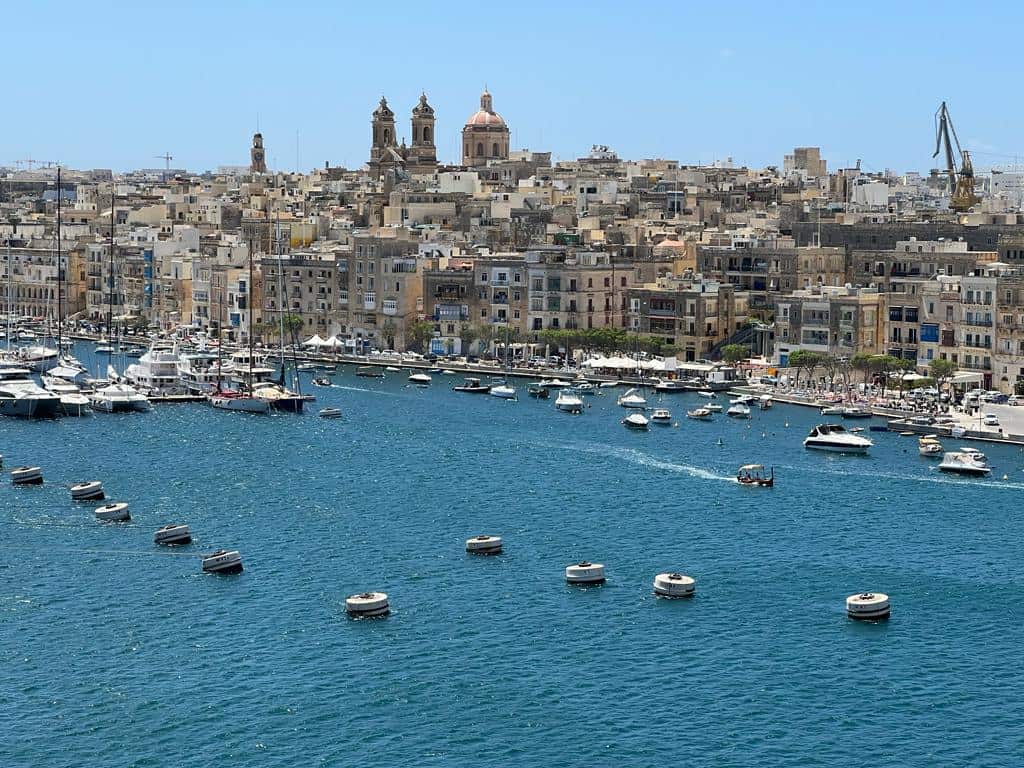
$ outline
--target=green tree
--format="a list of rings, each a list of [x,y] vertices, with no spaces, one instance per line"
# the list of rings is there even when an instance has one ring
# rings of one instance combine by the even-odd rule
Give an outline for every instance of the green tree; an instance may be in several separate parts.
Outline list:
[[[854,354],[850,361],[850,365],[853,369],[862,372],[862,383],[866,386],[868,377],[873,368],[873,355],[865,352],[859,352]]]
[[[467,355],[471,354],[472,345],[480,335],[476,327],[467,322],[462,322],[459,328],[459,336],[461,343],[462,354]]]
[[[916,370],[916,365],[914,361],[903,358],[896,358],[895,370],[899,377],[899,387],[901,395],[903,394],[907,382],[904,378],[905,375]]]
[[[818,365],[817,354],[808,350],[798,349],[789,354],[787,366],[796,369],[796,376],[795,385],[798,385],[802,371],[806,370],[809,374]]]
[[[749,348],[745,345],[741,344],[729,344],[722,348],[721,352],[722,360],[733,365],[749,358],[750,352]]]
[[[495,327],[489,324],[483,324],[477,327],[477,335],[480,346],[480,350],[481,354],[489,352],[491,344],[495,337]]]
[[[937,389],[941,391],[946,383],[953,377],[957,370],[957,365],[950,360],[944,359],[932,359],[929,364],[929,374],[934,380]]]
[[[885,397],[890,372],[896,369],[899,364],[899,359],[887,354],[885,355],[876,355],[872,357],[872,367],[875,372],[879,374],[882,385],[882,396]]]
[[[433,322],[425,321],[417,321],[408,326],[407,332],[407,336],[410,346],[415,347],[416,351],[423,353],[427,352],[429,341],[433,336],[435,331],[435,326]]]

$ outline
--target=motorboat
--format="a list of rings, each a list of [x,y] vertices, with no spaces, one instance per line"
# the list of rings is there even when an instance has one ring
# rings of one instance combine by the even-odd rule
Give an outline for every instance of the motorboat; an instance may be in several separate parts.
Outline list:
[[[257,398],[266,401],[273,410],[294,413],[302,413],[304,405],[305,398],[280,384],[272,382],[259,382],[254,386],[253,395]]]
[[[842,409],[841,414],[843,419],[864,419],[871,418],[872,414],[869,410],[854,406],[850,406]]]
[[[79,385],[83,384],[88,377],[88,371],[74,358],[65,357],[60,360],[58,364],[46,372],[46,376],[54,379],[58,379],[72,384]]]
[[[670,424],[672,420],[672,413],[667,409],[663,408],[659,408],[652,411],[650,418],[652,422],[664,425],[666,424]]]
[[[754,396],[745,394],[741,394],[730,401],[730,405],[735,405],[740,404],[748,406],[755,404],[757,402],[758,398]]]
[[[425,373],[416,372],[412,374],[408,377],[408,381],[417,385],[418,386],[428,386],[432,380],[431,376]]]
[[[32,371],[41,373],[49,370],[58,365],[60,356],[58,350],[43,346],[35,345],[23,348],[18,351],[18,356],[21,362],[24,366]]]
[[[130,364],[125,371],[125,377],[129,383],[144,391],[159,395],[172,395],[183,394],[185,389],[180,379],[179,368],[179,356],[175,343],[168,341],[154,341],[148,350],[140,357],[138,363]]]
[[[296,365],[296,370],[303,372],[311,372],[317,370],[317,365],[313,363],[300,363]]]
[[[652,385],[655,392],[662,393],[676,393],[689,391],[690,387],[684,382],[679,380],[659,379],[655,378]]]
[[[744,403],[735,402],[726,410],[726,415],[734,418],[751,419],[751,409]]]
[[[517,399],[517,393],[516,388],[507,383],[503,383],[491,387],[490,391],[490,395],[501,399]],[[545,392],[548,390],[542,390]]]
[[[698,420],[703,420],[707,421],[712,419],[712,411],[705,407],[687,411],[687,418]]]
[[[761,410],[767,410],[772,408],[774,404],[772,397],[769,395],[763,395],[758,399],[758,404]]]
[[[944,454],[938,469],[943,472],[976,476],[985,476],[991,473],[991,469],[982,453],[974,451],[952,451]]]
[[[399,372],[402,370],[398,367],[394,366],[386,366],[384,370],[388,372]]]
[[[539,382],[538,386],[545,389],[560,389],[572,386],[570,382],[556,378],[552,379],[544,379]]]
[[[444,369],[439,372],[443,375],[447,375],[452,376],[457,374],[457,372],[453,370],[449,369]]]
[[[737,473],[737,482],[742,485],[756,487],[768,487],[770,488],[774,486],[774,467],[767,474],[763,465],[757,464],[748,464],[740,467]]]
[[[0,415],[28,418],[55,418],[61,414],[61,403],[59,395],[41,388],[32,378],[29,370],[21,368],[0,368]]]
[[[479,378],[471,378],[467,377],[462,385],[456,385],[452,387],[452,391],[476,394],[488,394],[491,390],[491,386],[483,384]],[[410,381],[414,379],[410,376]]]
[[[132,386],[128,384],[115,382],[99,388],[92,392],[89,396],[90,404],[93,410],[107,413],[124,412],[145,412],[151,410],[151,404],[148,398]]]
[[[555,401],[555,407],[559,410],[575,414],[582,413],[584,409],[584,403],[577,393],[573,389],[566,388],[559,391]]]
[[[718,396],[713,391],[705,390],[701,390],[697,392],[699,396],[709,399],[714,399]]]
[[[168,524],[158,529],[154,535],[154,543],[164,545],[183,545],[191,543],[192,539],[191,532],[189,526],[185,524]]]
[[[93,352],[97,355],[109,355],[113,354],[114,350],[112,346],[104,340],[101,339],[97,344]]]
[[[842,416],[844,412],[844,408],[840,406],[825,406],[820,409],[820,414],[824,416]]]
[[[647,405],[647,401],[637,389],[631,388],[617,399],[617,403],[620,407],[635,409],[644,409]]]
[[[92,412],[89,398],[84,394],[78,386],[65,380],[43,375],[43,385],[46,390],[55,394],[60,398],[61,410],[63,415],[72,417],[90,416]]]
[[[934,458],[943,454],[944,450],[936,435],[925,435],[918,440],[919,450],[919,454],[930,458]]]
[[[312,379],[312,385],[319,387],[332,387],[332,382],[329,378],[325,377],[316,377]]]
[[[643,413],[635,412],[636,413],[631,413],[621,420],[621,423],[629,429],[638,430],[648,430],[650,421]]]
[[[600,382],[597,387],[601,389],[609,388],[613,388],[619,386],[619,383],[616,381],[612,382]]]
[[[814,427],[803,442],[804,448],[832,451],[843,453],[860,454],[866,453],[873,444],[871,440],[860,435],[850,433],[840,424],[822,424]]]
[[[723,411],[723,406],[719,404],[715,403],[710,403],[702,407],[710,412],[715,413],[719,413]]]
[[[594,384],[586,381],[583,381],[576,384],[574,387],[580,395],[595,395],[597,388]]]
[[[260,414],[270,413],[270,404],[265,400],[232,390],[222,390],[208,396],[208,401],[213,407],[224,410]]]
[[[549,389],[542,387],[538,384],[531,384],[527,386],[527,391],[530,397],[542,399],[549,399]]]
[[[221,549],[207,555],[203,555],[201,562],[202,571],[218,574],[234,574],[242,572],[243,566],[239,551],[230,551]]]
[[[320,410],[318,415],[322,418],[327,419],[336,419],[342,417],[342,412],[340,408],[328,407]]]

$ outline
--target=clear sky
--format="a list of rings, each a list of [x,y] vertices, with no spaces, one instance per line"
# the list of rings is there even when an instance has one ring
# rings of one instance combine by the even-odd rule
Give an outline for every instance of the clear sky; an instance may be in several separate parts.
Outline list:
[[[667,157],[693,164],[731,157],[740,165],[778,164],[793,146],[820,145],[831,168],[851,165],[860,157],[868,170],[926,170],[932,166],[935,109],[946,99],[962,144],[976,151],[978,166],[1007,163],[1024,153],[1024,102],[1019,93],[1024,3],[998,0],[987,2],[788,2],[602,2],[361,2],[182,0],[171,2],[12,2],[4,7],[0,128],[0,165],[31,157],[83,168],[160,167],[165,150],[174,155],[172,165],[201,171],[222,164],[248,164],[248,144],[259,120],[271,168],[306,169],[328,162],[356,167],[368,159],[370,114],[383,93],[396,113],[400,135],[409,136],[408,114],[423,89],[436,109],[439,159],[457,162],[459,132],[485,84],[512,129],[512,147],[552,151],[558,160],[580,157],[594,144],[608,144],[623,157]]]

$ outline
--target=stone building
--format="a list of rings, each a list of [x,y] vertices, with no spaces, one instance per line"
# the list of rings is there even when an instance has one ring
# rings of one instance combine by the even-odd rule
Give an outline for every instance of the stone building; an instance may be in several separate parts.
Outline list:
[[[509,159],[510,131],[505,121],[493,108],[492,95],[486,90],[480,96],[480,109],[468,118],[462,132],[462,166],[485,166],[491,161],[500,161]]]
[[[399,174],[431,174],[437,169],[435,122],[434,110],[423,93],[413,109],[411,118],[412,146],[406,146],[404,139],[399,144],[394,113],[383,96],[372,116],[372,143],[368,168],[372,177],[379,178],[389,172]]]
[[[254,174],[261,174],[266,173],[267,169],[265,159],[265,153],[262,134],[258,132],[253,136],[250,154],[251,158],[250,168],[250,172]]]
[[[848,358],[860,351],[875,355],[884,351],[885,329],[885,297],[874,289],[824,286],[795,291],[777,301],[775,321],[775,362],[786,367],[790,354],[798,349],[823,353],[839,358]]]

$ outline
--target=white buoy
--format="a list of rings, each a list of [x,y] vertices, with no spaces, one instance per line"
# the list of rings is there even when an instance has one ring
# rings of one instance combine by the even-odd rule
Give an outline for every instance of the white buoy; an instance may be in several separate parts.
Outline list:
[[[875,620],[889,618],[891,610],[890,601],[888,595],[881,593],[873,593],[867,592],[849,596],[846,600],[846,607],[848,618],[862,620]]]
[[[469,539],[465,542],[467,552],[472,554],[487,555],[492,555],[501,553],[502,549],[502,541],[501,537],[482,534]]]
[[[12,484],[19,485],[38,485],[43,483],[43,475],[40,467],[34,467],[23,466],[11,470]]]
[[[189,526],[184,524],[170,524],[162,527],[155,532],[154,537],[155,544],[170,545],[181,545],[191,543],[192,539]]]
[[[599,563],[591,563],[587,561],[581,561],[579,563],[566,567],[565,572],[566,581],[571,584],[600,584],[606,581],[604,565]]]
[[[106,499],[103,487],[101,481],[87,481],[70,486],[70,491],[72,500],[77,501],[93,501]]]
[[[3,465],[3,456],[4,455],[0,454],[0,469],[2,469]]]
[[[95,513],[95,517],[101,521],[126,521],[130,519],[130,515],[127,502],[113,502],[96,508]]]
[[[346,610],[349,616],[363,618],[384,617],[390,613],[387,593],[378,592],[366,592],[348,597],[345,602]]]
[[[203,555],[201,562],[202,570],[206,572],[218,574],[234,574],[242,572],[243,566],[240,554],[238,551],[217,550],[211,554]]]
[[[676,572],[658,574],[654,579],[653,590],[656,595],[671,598],[679,598],[692,597],[695,593],[695,578]]]

